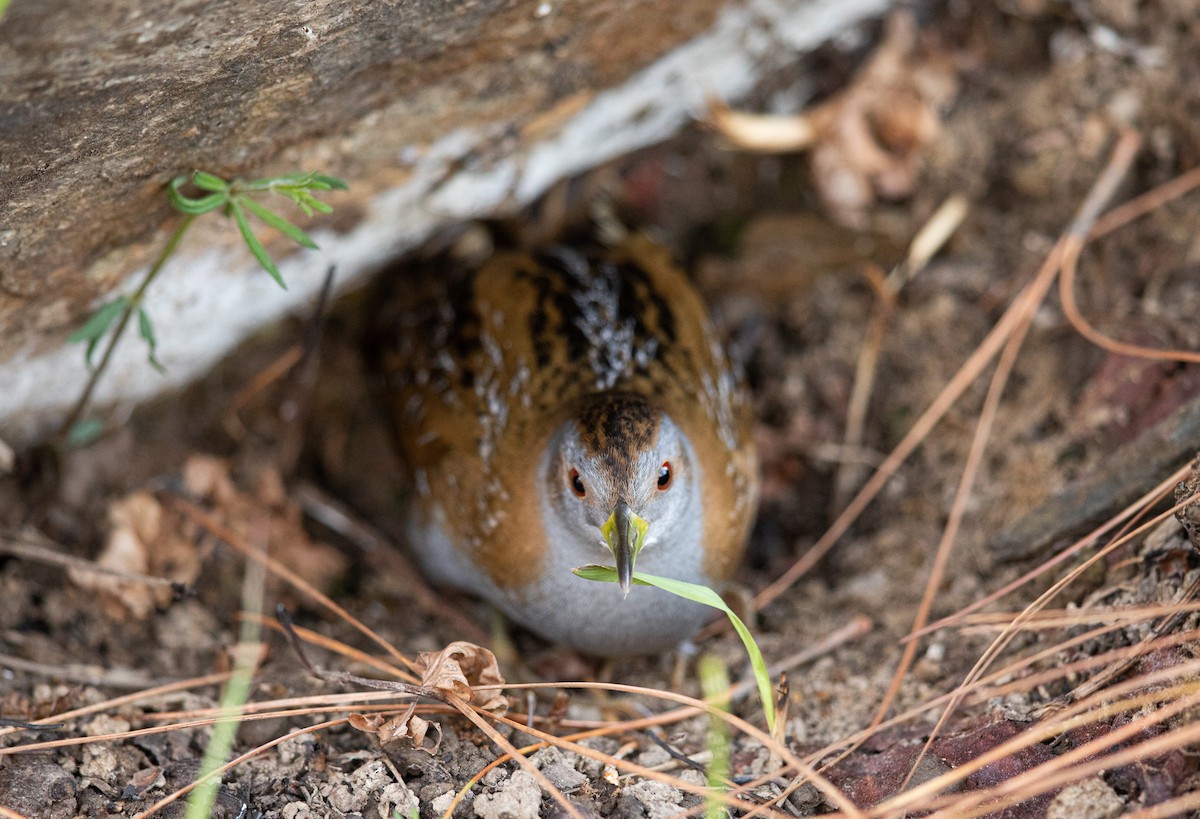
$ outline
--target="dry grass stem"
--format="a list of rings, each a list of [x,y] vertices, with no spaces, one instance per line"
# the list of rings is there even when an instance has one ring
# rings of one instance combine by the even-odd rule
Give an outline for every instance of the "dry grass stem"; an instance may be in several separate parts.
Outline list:
[[[408,682],[413,682],[414,678],[403,669],[335,639],[306,628],[289,623],[288,627],[305,643],[325,649],[350,661],[359,663],[380,672]],[[284,627],[277,618],[261,617],[262,624],[280,633],[284,633]]]
[[[946,200],[917,232],[910,244],[905,259],[886,276],[875,265],[868,265],[863,272],[876,297],[856,366],[851,395],[848,402],[842,448],[846,452],[862,451],[867,412],[873,392],[878,365],[889,321],[903,286],[915,277],[953,234],[966,216],[968,204],[964,196],[956,195]],[[832,506],[835,513],[845,508],[846,501],[861,480],[864,464],[861,459],[840,460],[834,478]]]
[[[140,704],[169,695],[202,687],[224,684],[232,672],[221,672],[200,677],[166,683],[161,685],[64,712],[30,722],[35,725],[52,724],[66,722],[83,717],[131,705]],[[0,737],[13,733],[18,729],[0,727]],[[10,752],[14,749],[0,749],[0,754]]]
[[[1175,486],[1188,475],[1191,466],[1184,465],[1113,517],[1079,539],[1069,547],[1064,549],[1013,581],[958,611],[907,635],[903,640],[913,640],[937,630],[954,625],[960,619],[1004,597],[1091,546],[1100,538],[1123,523],[1135,520],[1172,492]],[[1123,543],[1129,540],[1122,535],[1117,538]],[[1167,516],[1160,516],[1155,520],[1162,520]]]
[[[1150,747],[1151,739],[1124,751],[1134,753],[1128,760],[1114,754],[1094,760],[1096,753],[1115,747],[1149,727],[1185,711],[1200,702],[1200,684],[1193,680],[1171,687],[1118,699],[1128,693],[1176,676],[1195,675],[1200,669],[1200,662],[1190,662],[1131,681],[1104,693],[1104,697],[1094,697],[1034,726],[952,770],[901,793],[878,805],[872,814],[876,816],[892,816],[916,808],[939,808],[953,802],[952,816],[975,816],[975,809],[987,803],[982,812],[999,809],[996,797],[1020,794],[1005,804],[1019,802],[1095,772],[1154,754],[1137,751]],[[1161,707],[1045,763],[988,788],[934,798],[938,794],[985,767],[1033,745],[1059,736],[1073,729],[1097,723],[1117,715],[1132,713],[1155,705]],[[1188,731],[1200,733],[1200,724],[1162,735],[1155,749],[1184,747],[1191,739],[1182,735]]]
[[[171,499],[172,505],[199,525],[249,559],[262,562],[272,574],[284,580],[296,589],[347,623],[381,647],[391,656],[411,671],[416,670],[413,662],[380,636],[332,600],[278,561],[253,549],[246,540],[191,502],[176,497]],[[416,676],[408,676],[406,680],[416,683]]]
[[[1097,346],[1116,354],[1139,358],[1187,363],[1200,363],[1200,352],[1171,349],[1161,349],[1121,342],[1100,332],[1084,317],[1078,306],[1075,294],[1075,281],[1079,261],[1077,252],[1070,255],[1064,264],[1059,283],[1060,298],[1064,314],[1075,330],[1082,336]]]
[[[298,736],[326,729],[344,723],[346,719],[337,719],[323,722],[289,732],[236,757],[213,771],[206,777],[196,780],[164,797],[143,811],[135,815],[132,819],[147,819],[186,795],[209,779],[223,775],[244,762]]]
[[[486,643],[489,635],[476,621],[465,615],[461,609],[445,602],[442,596],[435,592],[401,549],[396,549],[381,532],[354,514],[343,504],[313,485],[303,482],[296,488],[295,495],[305,513],[312,519],[338,533],[359,547],[373,566],[404,583],[416,599],[417,605],[453,626],[462,637],[478,644]]]

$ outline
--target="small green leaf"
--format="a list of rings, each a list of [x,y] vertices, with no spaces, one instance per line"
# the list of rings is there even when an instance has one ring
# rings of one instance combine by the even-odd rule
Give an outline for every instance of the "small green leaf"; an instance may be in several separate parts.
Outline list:
[[[307,206],[305,202],[305,198],[311,198],[310,194],[302,189],[290,186],[272,188],[270,192],[288,199],[301,208],[307,215],[311,215],[311,211]]]
[[[292,187],[303,187],[309,174],[297,172],[278,176],[246,181],[239,180],[237,184],[240,190],[247,191],[256,191],[275,190]]]
[[[224,179],[218,176],[199,170],[193,172],[192,180],[193,184],[199,189],[212,192],[217,192],[226,191],[230,184]]]
[[[101,307],[89,318],[86,323],[67,338],[69,343],[87,342],[85,353],[85,360],[89,368],[93,367],[92,356],[99,341],[106,333],[113,322],[128,306],[128,297],[120,296]]]
[[[244,211],[238,201],[230,201],[230,210],[235,220],[243,238],[251,252],[262,266],[283,289],[287,289],[286,285],[275,264],[253,232]]]
[[[281,216],[275,213],[259,202],[247,196],[238,198],[239,203],[269,226],[277,230],[301,246],[312,249],[318,249],[317,245],[304,231]]]
[[[122,295],[100,307],[83,325],[68,337],[68,341],[72,343],[92,340],[103,336],[112,322],[128,302],[128,298]]]
[[[303,191],[282,190],[278,191],[292,200],[294,204],[298,206],[306,216],[311,217],[314,211],[312,204],[317,201],[310,196],[307,192]]]
[[[79,421],[72,426],[67,435],[67,445],[74,447],[85,446],[98,438],[103,431],[105,425],[99,418],[87,418]]]
[[[317,173],[313,173],[309,187],[315,189],[330,189],[348,191],[348,184],[339,178],[334,177]]]
[[[308,190],[293,190],[290,189],[277,191],[280,193],[287,196],[310,217],[313,211],[319,211],[323,213],[331,213],[333,209],[330,205],[316,198]]]
[[[313,172],[305,174],[298,174],[289,179],[290,184],[304,189],[325,191],[330,190],[348,190],[347,184],[342,180],[338,178]]]
[[[156,349],[157,343],[156,338],[149,315],[143,307],[139,306],[138,311],[139,334],[146,343],[148,347],[148,362],[161,374],[165,374],[166,370],[156,356]]]
[[[300,172],[258,180],[248,183],[256,189],[274,189],[280,191],[285,189],[326,191],[335,189],[340,190],[348,190],[346,183],[338,178],[313,172]]]
[[[752,635],[741,619],[735,614],[715,591],[707,587],[678,580],[634,572],[633,582],[638,585],[652,586],[675,595],[719,610],[725,613],[744,644],[750,659],[768,727],[773,731],[775,718],[773,691],[765,661]],[[616,568],[597,565],[588,565],[571,570],[574,574],[584,579],[602,582],[617,582]]]
[[[228,192],[224,190],[194,199],[186,196],[180,191],[180,187],[188,182],[187,176],[177,176],[168,184],[168,198],[171,204],[175,209],[187,214],[198,215],[212,211],[220,207],[228,201]]]

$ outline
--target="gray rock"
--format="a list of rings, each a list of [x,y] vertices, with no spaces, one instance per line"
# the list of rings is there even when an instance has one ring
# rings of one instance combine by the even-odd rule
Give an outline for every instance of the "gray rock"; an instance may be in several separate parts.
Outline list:
[[[517,770],[492,793],[478,796],[474,803],[474,812],[481,819],[535,819],[539,816],[541,801],[541,788],[531,774],[524,770]]]

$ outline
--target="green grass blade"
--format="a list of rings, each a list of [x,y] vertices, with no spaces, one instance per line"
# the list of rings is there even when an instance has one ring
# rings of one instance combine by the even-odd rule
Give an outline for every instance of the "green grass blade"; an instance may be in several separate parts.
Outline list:
[[[214,725],[196,777],[197,786],[190,795],[186,806],[185,819],[211,819],[216,798],[221,782],[221,776],[216,772],[229,758],[251,691],[262,649],[262,635],[258,617],[263,611],[263,590],[265,586],[265,567],[254,561],[247,561],[242,592],[242,610],[246,615],[242,617],[238,641],[233,653],[235,665],[221,698],[221,717]]]
[[[728,724],[714,713],[710,713],[707,743],[711,756],[707,771],[707,785],[710,790],[704,813],[706,819],[726,819],[728,813],[723,802],[716,798],[729,775],[730,765],[730,741]],[[698,659],[697,668],[702,692],[706,700],[713,701],[713,709],[729,710],[728,695],[730,687],[727,670],[724,663],[713,654],[704,654]],[[714,701],[723,696],[722,700]]]
[[[238,197],[239,203],[269,226],[283,234],[301,246],[311,249],[318,249],[318,245],[301,229],[259,202],[249,197]]]
[[[244,211],[237,201],[231,201],[230,209],[243,238],[251,252],[262,266],[283,289],[287,289],[286,285],[275,264],[253,232]]]
[[[632,578],[635,584],[655,587],[675,595],[719,610],[725,613],[744,644],[750,659],[768,728],[773,731],[775,719],[773,689],[765,661],[752,635],[742,620],[735,614],[715,591],[702,585],[635,572]],[[584,579],[603,582],[617,582],[616,568],[596,565],[589,565],[573,569],[573,573]]]

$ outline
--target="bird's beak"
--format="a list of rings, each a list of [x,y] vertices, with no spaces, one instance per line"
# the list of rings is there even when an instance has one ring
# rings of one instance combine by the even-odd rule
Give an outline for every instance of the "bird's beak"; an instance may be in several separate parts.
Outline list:
[[[600,529],[604,539],[614,556],[619,585],[626,597],[631,589],[635,560],[644,545],[648,528],[648,522],[637,515],[623,498],[617,502],[613,512]]]

